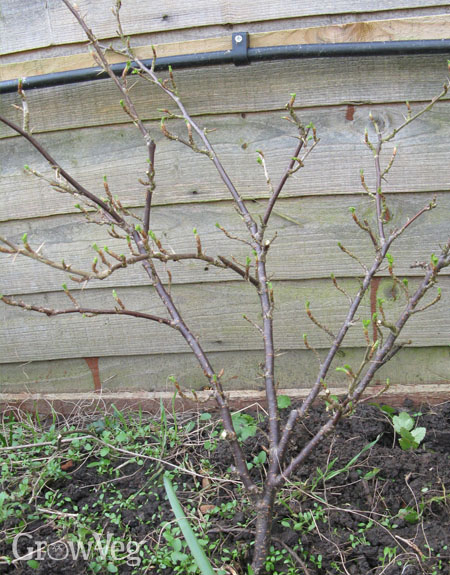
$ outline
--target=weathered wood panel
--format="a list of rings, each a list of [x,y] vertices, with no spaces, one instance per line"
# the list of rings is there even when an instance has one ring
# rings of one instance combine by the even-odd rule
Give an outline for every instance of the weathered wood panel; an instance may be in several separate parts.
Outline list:
[[[432,99],[441,89],[448,73],[446,57],[429,55],[425,56],[402,56],[300,60],[254,63],[247,67],[221,66],[201,69],[177,70],[177,83],[187,109],[194,115],[282,110],[291,92],[296,92],[298,107],[335,106],[345,104],[400,102]],[[29,91],[29,105],[33,115],[32,125],[35,133],[76,128],[130,122],[119,103],[121,97],[110,79]],[[158,110],[172,105],[160,90],[143,81],[137,81],[133,91],[134,103],[143,120],[159,119],[161,114]],[[5,94],[0,101],[0,113],[20,121],[20,114],[12,110],[11,105],[20,103],[16,94]],[[0,126],[0,137],[14,135],[8,127]]]
[[[105,393],[90,392],[80,393],[73,392],[65,393],[30,393],[2,394],[1,412],[9,412],[17,410],[21,413],[26,412],[52,416],[56,413],[70,415],[75,414],[98,414],[113,413],[117,408],[123,412],[142,411],[160,417],[162,404],[171,412],[174,408],[178,415],[188,411],[191,417],[193,411],[217,410],[216,404],[209,391],[198,391],[198,401],[186,397],[175,396],[173,392],[158,391],[154,392],[138,391],[137,392]],[[407,408],[438,405],[448,400],[448,395],[445,385],[400,385],[388,389],[380,398],[377,394],[383,390],[382,385],[371,388],[362,396],[369,400],[376,395],[379,402],[404,409],[407,400]],[[267,408],[267,402],[264,391],[246,390],[231,390],[227,394],[229,404],[232,410]],[[306,399],[309,389],[279,389],[280,394],[287,394],[296,402]],[[333,387],[329,390],[335,394],[344,394],[346,389]]]
[[[297,91],[297,103],[317,126],[322,140],[299,177],[289,182],[273,220],[282,232],[273,247],[277,310],[276,331],[280,352],[278,382],[281,387],[300,387],[301,394],[316,375],[316,363],[302,346],[302,333],[306,331],[311,342],[324,351],[328,338],[305,319],[304,300],[309,299],[316,315],[336,328],[348,304],[324,277],[332,271],[343,277],[357,271],[334,245],[338,239],[367,258],[370,250],[347,214],[348,205],[353,205],[370,217],[371,204],[359,196],[359,167],[365,167],[368,181],[373,176],[372,161],[360,140],[368,123],[366,102],[389,128],[401,119],[401,101],[424,101],[436,95],[448,72],[445,57],[420,56],[262,63],[239,69],[228,67],[178,71],[177,78],[189,110],[218,131],[211,135],[217,148],[245,197],[257,199],[251,210],[257,213],[267,192],[262,174],[255,161],[255,150],[264,149],[274,181],[279,177],[291,152],[292,136],[278,118],[290,92]],[[202,375],[182,338],[168,328],[119,317],[82,318],[77,316],[53,319],[0,305],[0,390],[16,392],[27,388],[40,391],[141,390],[171,389],[166,377],[181,373],[180,382],[198,387],[203,383]],[[352,11],[371,19],[407,8],[416,8],[422,14],[450,10],[434,1],[390,0],[369,3],[350,0],[270,5],[251,0],[244,6],[236,0],[188,5],[144,3],[136,19],[136,0],[123,2],[126,33],[137,34],[140,45],[151,43],[148,34],[154,30],[161,37],[179,39],[210,36],[213,29],[230,36],[233,23],[247,29],[246,19],[267,24],[273,17],[300,27],[327,22],[328,14],[337,14],[335,22],[346,25],[280,34],[256,35],[251,41],[275,43],[391,39],[409,35],[406,19],[390,30],[388,22],[349,23]],[[101,190],[102,174],[108,173],[112,189],[130,205],[142,208],[142,190],[136,181],[144,166],[145,150],[119,105],[119,96],[109,81],[29,92],[35,131],[59,160],[93,191]],[[258,332],[241,318],[243,311],[257,321],[261,312],[253,288],[211,268],[175,265],[173,294],[218,369],[225,367],[228,388],[260,389],[258,369],[262,348]],[[429,258],[448,228],[450,178],[448,170],[449,113],[448,101],[400,135],[398,160],[389,178],[389,191],[394,192],[394,226],[416,211],[437,191],[443,211],[434,210],[397,245],[396,261],[404,260],[400,272],[411,276],[419,271],[407,269],[407,261]],[[72,219],[74,199],[50,193],[39,182],[20,173],[24,163],[42,170],[43,165],[27,144],[0,127],[0,220],[6,221],[0,232],[18,237],[26,230],[34,246],[46,239],[44,249],[58,256],[69,245],[76,260],[90,257],[89,247],[99,230]],[[215,220],[234,232],[241,224],[231,211],[227,193],[207,161],[178,146],[174,159],[172,145],[158,136],[158,189],[154,217],[167,232],[166,242],[183,251],[193,246],[192,227],[197,227],[210,254],[230,250],[228,242],[214,226]],[[38,55],[71,54],[85,38],[59,0],[45,3],[4,0],[0,9],[0,51],[29,59],[36,48]],[[448,387],[449,355],[449,344],[449,277],[441,278],[444,295],[439,305],[415,317],[402,338],[414,340],[412,348],[401,352],[379,377],[390,375],[392,382]],[[3,258],[0,291],[34,294],[26,296],[66,307],[72,305],[62,293],[51,293],[63,282],[57,272],[45,279],[47,269],[27,261],[22,269]],[[116,281],[90,287],[77,295],[94,305],[115,305],[110,290],[114,282],[126,304],[135,309],[164,313],[136,267],[136,275],[119,274]],[[101,37],[113,36],[115,25],[109,11],[110,0],[79,2]],[[141,115],[149,121],[158,120],[156,109],[168,106],[159,93],[137,84],[134,90]],[[359,327],[353,327],[339,362],[355,363],[364,343]],[[372,287],[389,300],[385,307],[398,308],[399,302],[390,301],[392,282],[386,277]],[[0,112],[12,118],[16,95],[1,98]],[[432,38],[443,34],[444,16],[434,20]],[[372,312],[369,297],[360,315],[364,319]],[[342,284],[355,291],[357,282],[343,278]],[[241,257],[240,246],[231,244],[231,251]],[[332,382],[342,386],[340,375],[333,373]],[[390,104],[385,112],[378,104]],[[196,220],[187,224],[186,214]],[[7,20],[14,11],[14,24]],[[220,301],[220,310],[210,307]]]
[[[273,215],[272,227],[279,232],[268,257],[270,273],[278,280],[325,278],[332,272],[338,277],[353,277],[361,273],[360,266],[337,247],[338,240],[369,265],[374,255],[371,240],[352,222],[348,207],[353,205],[360,217],[370,220],[375,230],[374,202],[360,195],[341,198],[335,196],[315,198],[289,199],[280,200]],[[247,245],[229,239],[214,225],[218,221],[229,233],[246,238],[246,230],[230,202],[178,206],[154,207],[152,228],[167,249],[180,253],[196,253],[196,248],[192,228],[198,229],[204,250],[209,256],[233,256],[243,263],[250,252]],[[42,246],[40,253],[57,262],[62,260],[76,268],[89,271],[95,254],[92,245],[107,246],[116,253],[128,253],[126,241],[111,239],[104,226],[99,227],[85,222],[83,217],[74,215],[12,222],[0,226],[0,233],[20,245],[23,234],[28,233],[28,240],[34,249]],[[399,238],[391,251],[395,258],[397,275],[423,275],[421,268],[409,268],[416,261],[427,261],[449,234],[450,192],[437,195],[438,208],[422,216],[421,221],[412,225],[409,231]],[[3,255],[1,261],[0,293],[17,294],[57,291],[65,281],[74,290],[80,289],[80,284],[69,281],[65,273],[25,257],[7,257]],[[237,274],[198,262],[184,262],[170,264],[173,283],[217,282],[242,279]],[[400,194],[390,198],[391,221],[388,228],[399,227],[428,203],[424,195]],[[82,289],[147,285],[148,277],[139,264],[117,272],[102,282],[91,282]],[[251,203],[252,211],[255,215],[262,214],[263,203]]]
[[[35,393],[45,393],[90,392],[101,387],[103,393],[114,392],[164,391],[173,392],[174,387],[168,376],[176,376],[183,389],[201,389],[205,383],[204,376],[195,357],[189,353],[156,355],[104,357],[97,360],[71,359],[2,365],[0,373],[0,389],[2,394],[26,392]],[[450,349],[446,347],[433,347],[424,349],[404,349],[378,372],[374,384],[384,383],[389,376],[392,392],[401,384],[431,386],[445,390],[445,386],[450,383]],[[208,356],[216,371],[224,370],[223,383],[226,390],[260,390],[262,386],[259,364],[262,360],[262,351],[249,351],[245,353],[235,352],[213,352]],[[284,350],[277,358],[277,383],[282,388],[307,390],[317,377],[317,361],[308,350]],[[344,363],[360,365],[362,350],[346,349],[343,356],[336,359],[330,368],[329,381],[331,386],[345,387],[346,382],[343,374],[335,371],[335,367]]]
[[[321,141],[307,160],[305,168],[288,181],[283,192],[284,197],[338,194],[357,194],[361,192],[360,169],[364,168],[368,185],[374,180],[373,156],[363,143],[364,129],[372,130],[368,114],[371,109],[387,133],[403,121],[404,105],[385,106],[328,108],[305,110],[301,115],[305,122],[314,121]],[[146,150],[142,139],[133,126],[116,126],[40,135],[39,140],[71,174],[92,191],[103,195],[102,175],[107,174],[113,193],[118,195],[126,206],[143,206],[144,191],[137,180],[145,170]],[[262,170],[256,161],[256,150],[263,150],[274,183],[281,176],[295,144],[294,133],[289,124],[282,120],[279,112],[261,114],[209,117],[201,120],[201,124],[216,131],[209,136],[235,184],[245,198],[268,198],[268,191]],[[448,167],[448,143],[450,139],[450,105],[443,101],[397,136],[398,154],[385,189],[389,192],[427,192],[424,202],[432,193],[450,189],[450,171]],[[23,138],[9,138],[0,142],[0,220],[26,219],[77,211],[74,207],[75,201],[71,196],[51,191],[46,183],[23,172],[23,166],[27,164],[48,176],[52,175],[45,161]],[[153,125],[156,142],[157,189],[154,198],[154,205],[229,200],[229,194],[212,165],[203,155],[195,154],[183,145],[168,141],[160,133],[158,125]],[[387,147],[385,161],[389,159],[390,151]]]
[[[355,0],[336,0],[317,3],[313,0],[309,0],[299,3],[292,0],[275,3],[262,3],[255,0],[248,0],[244,3],[237,0],[231,0],[225,3],[217,0],[198,0],[194,3],[181,5],[173,0],[166,0],[163,5],[152,2],[141,3],[136,0],[124,1],[121,13],[125,33],[131,35],[158,31],[201,27],[215,25],[224,25],[310,16],[349,13],[365,13],[412,8],[441,6],[442,2],[435,0],[386,0],[374,2],[362,2]],[[84,35],[72,15],[60,0],[51,0],[45,4],[40,0],[3,0],[0,23],[0,53],[17,52],[50,45],[65,44],[84,41]],[[111,0],[79,0],[77,3],[82,13],[88,14],[88,22],[100,39],[115,37],[116,23],[111,11]]]
[[[24,0],[20,1],[12,0],[2,0],[0,7],[0,55],[11,52],[24,51],[40,46],[50,45],[52,41],[52,35],[47,6],[42,0]]]
[[[387,19],[347,23],[336,25],[318,26],[287,30],[253,33],[249,37],[250,48],[283,45],[354,42],[371,42],[434,39],[447,38],[450,24],[450,16],[446,14],[408,18]],[[91,54],[84,51],[70,55],[11,63],[0,66],[0,81],[90,67],[97,65]],[[134,47],[134,55],[140,59],[153,58],[154,47],[159,58],[177,55],[230,50],[232,46],[231,35],[221,37]],[[110,63],[123,62],[128,59],[116,53],[111,53],[108,57]]]
[[[181,353],[189,350],[181,335],[169,328],[133,318],[110,316],[86,318],[77,315],[61,316],[44,321],[40,314],[23,312],[5,305],[1,307],[0,358],[3,363],[61,358],[168,353]],[[247,351],[261,348],[261,338],[256,329],[242,318],[243,313],[257,322],[260,315],[260,307],[253,286],[232,282],[220,284],[220,292],[216,284],[180,285],[172,287],[172,294],[186,321],[207,351]],[[312,345],[320,348],[329,347],[329,337],[309,323],[304,313],[304,301],[310,300],[313,313],[333,330],[337,330],[344,317],[348,304],[347,299],[333,287],[329,280],[308,280],[275,283],[277,347],[283,349],[300,349],[302,334],[306,331]],[[423,314],[416,315],[402,332],[402,340],[412,339],[417,347],[449,345],[450,307],[448,300],[450,277],[443,277],[440,282],[446,297]],[[121,288],[119,295],[129,309],[162,315],[166,314],[151,287]],[[392,299],[393,287],[392,279],[383,279],[377,287],[377,295],[386,299],[385,309],[393,314],[401,308],[403,298]],[[79,294],[80,305],[104,308],[109,302],[114,305],[113,297],[108,298],[104,290],[92,290]],[[62,309],[73,306],[63,293],[33,296],[33,302]],[[349,331],[346,342],[347,347],[365,346],[361,328],[356,327]],[[369,303],[371,298],[367,298],[358,317],[370,318],[374,310]],[[348,292],[355,293],[358,283],[354,280],[342,280],[341,285]],[[412,290],[416,280],[410,282]]]

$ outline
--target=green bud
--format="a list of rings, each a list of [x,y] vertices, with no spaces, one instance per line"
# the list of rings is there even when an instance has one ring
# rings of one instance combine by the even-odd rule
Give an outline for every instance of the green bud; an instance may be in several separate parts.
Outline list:
[[[408,279],[406,278],[405,277],[402,281],[405,286],[407,287],[409,283]]]
[[[66,292],[68,291],[67,285],[64,283],[62,285],[63,290]]]
[[[140,224],[136,224],[135,226],[135,230],[139,232],[143,231],[142,230],[142,228]]]
[[[309,309],[310,305],[310,303],[311,302],[307,301],[305,303],[305,308],[308,309]]]
[[[98,258],[96,257],[94,257],[93,262],[93,263],[95,266],[98,262]]]
[[[262,163],[262,159],[259,155],[256,160],[258,164],[259,163],[261,166],[263,162]]]
[[[99,250],[99,249],[96,243],[95,242],[92,246],[92,247],[94,250],[94,251],[98,252]]]
[[[349,211],[353,214],[354,214],[356,210],[355,209],[354,207],[349,207]]]
[[[349,366],[345,366],[343,367],[340,366],[336,367],[336,369],[337,372],[342,372],[348,374],[349,374],[349,370],[346,368]]]
[[[389,253],[387,253],[386,256],[386,258],[389,264],[389,266],[392,266],[394,262],[394,260],[393,256]]]
[[[193,230],[193,234],[196,235],[197,235],[197,228],[194,227]]]
[[[217,221],[215,225],[218,229],[219,228],[221,227],[219,223]]]
[[[364,320],[363,318],[362,322],[365,329],[366,327],[366,329],[370,326],[371,322],[371,320],[369,319]]]
[[[433,252],[431,255],[431,261],[435,267],[438,263],[438,258]]]
[[[112,292],[114,299],[116,299],[117,301],[118,297],[117,293],[115,289],[113,289]]]
[[[125,105],[124,101],[122,98],[119,102],[119,103],[121,106],[122,107],[126,106]]]
[[[27,243],[27,233],[24,233],[22,237],[22,241],[24,244]]]

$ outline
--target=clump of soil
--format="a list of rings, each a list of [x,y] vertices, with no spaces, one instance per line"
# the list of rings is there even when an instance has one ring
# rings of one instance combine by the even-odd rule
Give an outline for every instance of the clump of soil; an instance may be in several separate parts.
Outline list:
[[[355,414],[340,423],[335,435],[324,440],[295,475],[277,500],[273,529],[273,560],[267,572],[312,575],[362,575],[431,575],[450,574],[450,403],[439,406],[408,410],[414,417],[416,425],[426,427],[425,439],[417,449],[405,451],[401,449],[389,415],[376,406],[360,406]],[[55,515],[54,522],[41,518],[39,510],[52,506],[36,497],[36,519],[26,525],[26,531],[48,544],[63,540],[75,527],[78,518],[97,513],[100,528],[120,538],[125,534],[134,541],[147,541],[146,551],[159,548],[166,542],[162,534],[164,522],[174,521],[161,480],[162,467],[157,461],[131,462],[124,466],[112,477],[105,478],[98,466],[91,466],[100,459],[97,452],[80,466],[68,467],[67,475],[48,487],[67,503],[61,516]],[[197,477],[180,473],[173,479],[179,486],[178,497],[210,542],[208,554],[215,565],[231,575],[245,575],[251,552],[253,502],[243,495],[238,481],[214,484]],[[213,451],[205,449],[204,441],[211,439],[208,432],[199,443],[168,449],[168,459],[175,463],[188,461],[190,468],[201,474],[206,465],[210,465],[214,476],[235,480],[230,450],[225,442],[219,440]],[[116,572],[102,564],[96,572],[91,560],[69,557],[60,561],[46,557],[31,567],[26,561],[0,565],[0,573],[39,574],[71,572],[77,574]],[[297,428],[290,441],[288,456],[295,455],[329,416],[323,408],[315,408]],[[169,575],[184,572],[175,566],[171,567],[155,561],[144,569],[122,563],[117,572],[127,574],[148,572]],[[260,420],[258,433],[244,442],[249,462],[264,449],[266,423]],[[0,556],[12,556],[12,539],[3,535],[0,539]],[[16,516],[8,518],[0,528],[0,533],[11,533],[21,520]],[[264,464],[256,462],[250,470],[256,480],[264,476]],[[30,546],[30,539],[22,538],[17,546],[20,554]],[[106,483],[112,487],[108,493],[103,490],[101,506],[99,485]],[[64,513],[66,526],[62,529],[60,520]],[[122,505],[132,497],[132,505]]]

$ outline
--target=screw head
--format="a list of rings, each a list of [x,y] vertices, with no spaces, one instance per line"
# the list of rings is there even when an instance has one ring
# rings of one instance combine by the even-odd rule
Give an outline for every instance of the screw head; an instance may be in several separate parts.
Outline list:
[[[234,38],[236,43],[241,43],[243,39],[243,37],[242,36],[238,34],[239,35],[234,36],[236,37]]]

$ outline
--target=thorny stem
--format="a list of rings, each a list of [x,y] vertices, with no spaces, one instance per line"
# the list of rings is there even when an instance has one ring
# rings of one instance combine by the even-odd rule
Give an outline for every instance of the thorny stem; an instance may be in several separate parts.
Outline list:
[[[298,455],[294,457],[288,465],[277,478],[276,483],[279,486],[287,480],[295,469],[300,465],[319,442],[332,431],[342,416],[350,412],[372,380],[375,374],[386,361],[392,357],[401,347],[394,348],[395,342],[408,320],[413,314],[416,307],[427,291],[435,284],[437,276],[442,269],[450,265],[450,240],[443,249],[437,263],[430,266],[425,276],[413,295],[409,300],[404,310],[395,324],[395,331],[391,330],[384,343],[374,356],[367,371],[353,391],[341,402],[340,407],[331,419],[323,426]]]
[[[295,424],[298,418],[305,415],[317,397],[321,390],[331,364],[353,322],[358,309],[367,291],[370,287],[372,278],[375,276],[390,246],[390,240],[388,240],[377,255],[372,266],[366,273],[363,282],[350,307],[346,317],[328,353],[321,366],[316,380],[307,397],[303,402],[300,408],[291,411],[286,424],[284,430],[278,449],[278,455],[280,462],[283,460],[290,437]]]
[[[398,133],[401,130],[407,126],[412,122],[425,113],[433,108],[434,105],[440,100],[446,96],[450,84],[450,80],[444,85],[442,91],[436,96],[424,107],[415,114],[413,115],[409,114],[405,121],[401,125],[396,128],[387,136],[383,138],[383,143],[387,142],[393,139]]]
[[[274,377],[274,353],[273,330],[272,305],[268,288],[265,258],[266,252],[262,245],[263,231],[259,230],[255,221],[249,212],[245,203],[236,189],[215,152],[204,131],[195,123],[186,110],[179,97],[159,82],[154,72],[143,64],[138,58],[134,58],[143,73],[164,90],[169,97],[175,102],[183,117],[190,125],[200,138],[208,151],[211,159],[222,180],[230,192],[243,219],[254,241],[253,245],[258,257],[257,271],[259,286],[259,292],[263,317],[264,348],[265,358],[264,374],[269,413],[270,441],[272,456],[275,452],[279,437],[279,417],[276,398],[276,393]],[[278,186],[278,194],[279,194],[287,178]],[[272,457],[275,465],[275,458]]]
[[[143,266],[160,298],[168,311],[172,319],[172,324],[182,335],[192,350],[195,356],[199,362],[213,390],[215,398],[219,407],[229,443],[230,443],[237,469],[246,489],[254,492],[257,488],[253,481],[250,477],[243,452],[235,433],[230,411],[226,397],[219,379],[215,373],[206,355],[198,341],[182,318],[171,296],[162,283],[151,259],[143,261]],[[137,246],[139,253],[144,254],[148,252],[138,232],[133,231],[133,238]]]
[[[9,246],[9,250],[0,246],[0,252],[6,253],[23,255],[49,266],[62,271],[68,272],[74,276],[79,276],[82,281],[88,281],[94,279],[104,280],[117,270],[136,263],[148,258],[148,255],[142,255],[125,258],[119,263],[111,265],[105,270],[95,272],[91,272],[75,268],[70,264],[63,262],[57,262],[47,258],[37,251],[31,249],[21,248],[6,238],[0,235],[0,242]]]
[[[154,71],[146,66],[142,61],[133,54],[129,53],[129,57],[134,59],[142,73],[142,77],[150,81],[158,86],[165,92],[168,97],[172,99],[179,109],[183,118],[187,122],[200,138],[204,144],[210,158],[225,185],[230,192],[243,219],[253,238],[256,239],[258,232],[258,226],[248,210],[247,206],[225,170],[208,138],[205,133],[192,118],[187,111],[179,97],[162,83],[158,79]]]
[[[233,453],[237,468],[246,489],[252,491],[256,490],[256,486],[250,477],[242,450],[235,433],[231,415],[223,389],[203,350],[195,337],[185,324],[168,292],[164,287],[156,271],[139,233],[133,229],[132,234],[140,255],[143,259],[143,266],[150,278],[159,296],[165,305],[173,321],[169,324],[180,332],[192,349],[200,364],[214,391],[215,397],[220,409],[223,421]],[[110,215],[111,219],[126,230],[130,229],[129,224],[107,204],[83,187],[66,172],[35,139],[13,123],[0,116],[0,120],[26,138],[59,173],[82,195],[88,198],[97,205],[105,212]],[[38,306],[34,306],[33,311],[41,311]],[[114,313],[126,315],[122,311],[114,311]],[[96,315],[103,312],[96,310]],[[59,315],[54,312],[49,315]],[[104,310],[104,314],[110,310]],[[51,312],[56,310],[47,310]]]
[[[146,204],[144,222],[144,228],[147,233],[149,224],[151,204],[153,191],[155,187],[154,179],[155,169],[154,162],[156,145],[149,132],[140,118],[136,110],[133,102],[129,95],[128,90],[112,70],[102,49],[97,39],[80,14],[78,9],[73,6],[69,0],[62,0],[66,6],[76,18],[88,38],[94,47],[99,63],[108,74],[124,97],[123,108],[131,118],[141,133],[147,147],[149,166],[147,173],[149,180],[146,195]]]
[[[283,175],[277,188],[271,196],[268,203],[265,213],[262,220],[263,226],[266,227],[276,202],[285,184],[288,179],[293,168],[297,160],[296,159],[300,153],[304,144],[304,140],[305,139],[301,138],[294,153],[294,155],[289,164]]]
[[[437,262],[431,263],[425,277],[413,296],[408,299],[407,306],[382,345],[370,360],[370,365],[358,384],[355,380],[346,397],[338,403],[332,416],[301,450],[283,468],[283,462],[292,430],[298,418],[304,416],[322,388],[331,364],[355,318],[356,313],[392,242],[414,221],[433,205],[424,208],[399,230],[394,232],[386,239],[384,228],[384,208],[381,187],[383,174],[380,163],[381,144],[392,139],[401,129],[430,108],[447,93],[447,88],[426,107],[414,116],[410,117],[387,137],[383,139],[376,123],[377,145],[368,144],[374,153],[376,176],[376,195],[377,221],[380,245],[373,241],[376,253],[371,269],[364,268],[364,277],[359,290],[352,302],[346,317],[320,369],[315,384],[299,409],[292,410],[280,439],[280,433],[274,372],[273,312],[274,308],[273,294],[266,270],[266,257],[271,242],[264,243],[264,233],[275,204],[293,168],[305,140],[300,139],[297,149],[277,188],[272,194],[259,227],[217,156],[205,132],[192,120],[175,90],[168,88],[165,82],[160,82],[154,72],[154,66],[150,69],[134,56],[126,43],[128,54],[139,68],[140,76],[160,87],[175,103],[188,125],[189,145],[197,152],[192,136],[192,130],[198,135],[207,150],[200,150],[208,155],[230,193],[251,237],[256,256],[256,278],[250,279],[258,290],[262,310],[265,363],[264,374],[269,413],[270,443],[269,468],[263,490],[257,502],[257,521],[254,559],[252,565],[255,573],[261,573],[269,544],[275,494],[293,472],[333,429],[341,418],[350,413],[377,371],[402,345],[394,346],[401,329],[414,312],[419,301],[434,283],[440,270],[449,264],[450,243],[446,246]],[[245,487],[252,492],[258,488],[249,475],[242,449],[237,439],[226,397],[221,384],[199,342],[182,318],[169,292],[162,283],[155,268],[153,258],[163,260],[167,256],[153,253],[147,243],[154,178],[154,160],[155,144],[136,111],[129,95],[124,72],[121,82],[111,70],[103,49],[77,10],[66,0],[62,0],[80,23],[96,51],[97,59],[108,73],[124,96],[123,107],[141,132],[148,148],[150,168],[147,174],[149,179],[144,212],[144,233],[134,230],[130,233],[143,260],[143,266],[171,318],[160,318],[123,309],[107,310],[91,310],[86,313],[108,313],[136,315],[164,323],[180,331],[199,362],[214,392],[237,468]],[[2,121],[27,139],[47,160],[80,194],[94,202],[114,222],[129,231],[130,226],[114,209],[86,190],[61,169],[32,136],[0,116]],[[10,304],[54,315],[61,313],[82,313],[78,307],[67,310],[52,310],[17,302]],[[248,274],[224,258],[218,257],[221,262],[248,280]],[[203,256],[199,247],[198,257]]]
[[[114,309],[100,309],[84,307],[80,306],[75,308],[61,309],[48,308],[43,306],[32,305],[20,300],[15,300],[7,296],[0,295],[0,300],[11,306],[20,307],[26,310],[39,312],[47,315],[48,316],[53,316],[78,313],[84,315],[90,316],[103,315],[125,315],[150,320],[173,327],[173,322],[169,319],[141,312],[125,309],[116,308]]]
[[[64,170],[40,144],[32,135],[23,130],[13,122],[0,115],[0,121],[18,133],[31,143],[35,148],[59,174],[63,176],[66,181],[70,183],[79,194],[89,199],[97,205],[108,215],[110,220],[114,222],[125,226],[126,224],[125,220],[112,208],[102,200],[90,192],[81,185]]]
[[[376,203],[377,221],[380,244],[383,246],[386,240],[385,236],[384,225],[384,217],[382,201],[382,176],[380,162],[380,157],[382,146],[382,138],[381,134],[377,125],[375,124],[377,128],[377,143],[374,154],[376,177]]]
[[[140,60],[130,53],[128,56],[132,57],[146,77],[159,86],[175,103],[186,121],[201,139],[216,169],[234,200],[239,212],[245,223],[254,241],[254,248],[257,254],[258,260],[257,270],[259,286],[259,292],[263,316],[264,347],[265,355],[264,377],[268,403],[269,415],[270,437],[272,459],[275,463],[274,455],[279,437],[279,417],[276,398],[276,393],[274,377],[274,354],[273,331],[272,308],[269,291],[267,287],[267,277],[265,261],[265,251],[262,246],[263,232],[258,230],[258,226],[248,210],[246,205],[224,168],[204,131],[196,123],[189,114],[178,96],[172,91],[159,82],[153,70],[144,65]],[[279,187],[279,193],[283,187],[284,181]]]

